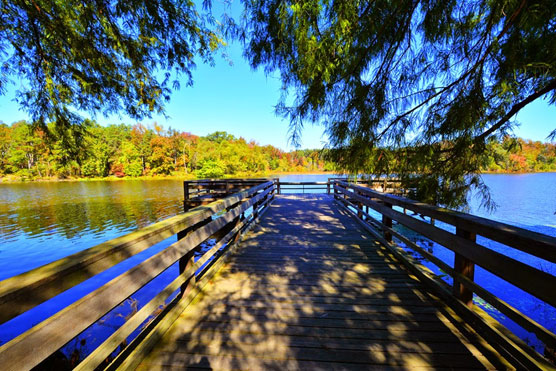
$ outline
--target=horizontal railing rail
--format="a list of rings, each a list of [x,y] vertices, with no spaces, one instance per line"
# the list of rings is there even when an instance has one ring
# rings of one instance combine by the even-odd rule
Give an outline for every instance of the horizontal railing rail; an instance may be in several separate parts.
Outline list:
[[[186,210],[201,205],[205,205],[228,196],[235,193],[240,192],[269,181],[273,181],[273,179],[263,178],[254,178],[252,179],[204,179],[200,180],[184,181],[183,185],[184,189],[184,206]]]
[[[446,283],[435,278],[431,280],[430,272],[420,269],[417,273],[436,286],[442,288],[445,300],[449,298],[446,293],[463,305],[459,308],[472,308],[476,312],[478,308],[473,308],[473,293],[498,310],[526,330],[535,334],[548,348],[556,349],[556,335],[514,307],[500,299],[474,281],[475,264],[532,295],[552,307],[556,307],[556,277],[551,274],[477,243],[475,236],[479,235],[519,251],[527,253],[551,263],[556,262],[556,238],[491,220],[426,204],[405,198],[375,191],[365,187],[339,180],[333,180],[334,197],[368,230],[379,239],[414,270],[415,266],[414,261],[393,241],[393,237],[436,265],[442,271],[453,278],[453,286],[447,291]],[[503,349],[528,367],[550,367],[542,357],[506,329],[502,333],[494,326],[481,324],[488,330],[493,332],[493,336],[505,344]],[[453,265],[449,265],[393,228],[392,220],[400,224],[454,252],[455,256]],[[441,221],[455,227],[454,233],[427,222],[421,217],[428,217],[432,220]],[[369,208],[381,214],[381,220],[376,219],[369,212]],[[408,210],[412,211],[422,219],[407,215]],[[471,317],[475,324],[483,322],[480,318]]]
[[[126,271],[0,347],[0,364],[3,370],[30,369],[41,363],[175,263],[179,261],[179,275],[153,298],[134,314],[106,340],[77,365],[77,369],[94,369],[106,363],[115,350],[127,341],[128,337],[139,329],[143,330],[137,338],[146,336],[149,326],[139,327],[148,319],[152,319],[150,323],[162,323],[159,317],[180,315],[176,308],[182,308],[219,267],[229,248],[262,212],[266,211],[274,196],[276,188],[274,182],[269,181],[210,204],[173,217],[28,272],[0,282],[0,319],[5,322],[126,259],[174,235],[178,236],[178,241]],[[194,262],[194,253],[199,251],[200,244],[213,238],[216,243]],[[166,310],[153,319],[157,310],[181,287],[181,293],[166,306]],[[134,362],[122,357],[117,358],[112,362]],[[121,354],[129,354],[133,350],[128,346]]]
[[[279,179],[275,180],[277,187],[277,193],[280,194],[285,192],[298,191],[292,193],[307,193],[305,192],[316,193],[315,191],[321,191],[324,193],[331,194],[331,184],[335,181],[347,181],[347,178],[328,178],[328,181],[301,181],[297,182],[291,181],[283,181]],[[405,194],[407,192],[401,188],[401,182],[396,179],[387,178],[383,179],[360,179],[354,180],[351,182],[376,189],[380,189],[381,192],[389,192],[397,194]]]
[[[284,191],[302,191],[294,193],[305,193],[305,191],[312,191],[313,194],[315,190],[322,191],[322,193],[330,193],[330,182],[326,181],[320,182],[315,181],[313,182],[305,181],[307,182],[296,182],[284,181],[276,180],[277,193],[280,194],[284,193]]]
[[[356,178],[358,179],[335,177],[337,178],[329,178],[328,180],[329,182],[340,181],[347,182],[358,185],[378,191],[384,193],[392,194],[402,196],[407,196],[414,188],[404,188],[401,179],[397,178],[386,177],[382,178]]]
[[[326,181],[283,181],[278,178],[273,179],[265,178],[255,178],[251,179],[208,179],[188,181],[184,181],[184,199],[186,208],[188,208],[210,203],[234,193],[239,192],[261,183],[272,180],[276,183],[278,195],[284,192],[297,193],[301,193],[321,191],[329,194],[331,181],[347,181],[347,178],[330,178]],[[403,195],[407,193],[406,190],[402,190],[400,180],[395,178],[376,178],[374,179],[362,179],[352,180],[352,182],[385,192]]]

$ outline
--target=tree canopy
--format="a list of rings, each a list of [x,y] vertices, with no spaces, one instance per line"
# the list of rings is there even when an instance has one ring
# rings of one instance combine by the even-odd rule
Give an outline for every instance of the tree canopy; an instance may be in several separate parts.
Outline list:
[[[552,0],[406,0],[402,1],[260,0],[244,1],[245,11],[240,35],[246,43],[246,55],[253,67],[263,67],[269,72],[279,71],[286,92],[278,107],[278,111],[291,119],[294,140],[305,121],[319,122],[325,126],[330,138],[331,156],[346,171],[380,175],[399,175],[407,182],[418,183],[422,200],[449,206],[465,204],[467,191],[471,185],[483,189],[488,203],[488,194],[478,174],[485,161],[485,149],[491,136],[503,137],[512,128],[514,115],[533,100],[545,97],[554,105],[556,96],[556,3]]]
[[[64,0],[12,0],[1,2],[0,10],[0,94],[4,94],[10,79],[17,78],[18,86],[16,100],[29,114],[35,124],[45,129],[48,122],[54,122],[58,128],[78,127],[83,122],[80,113],[126,114],[135,119],[149,117],[152,112],[163,112],[165,100],[169,99],[171,88],[178,86],[184,74],[186,83],[191,84],[191,72],[196,56],[205,62],[212,62],[213,52],[222,41],[214,30],[214,22],[208,12],[199,13],[192,1],[160,0],[153,1],[137,0],[106,0],[86,1]]]
[[[323,0],[243,0],[244,15],[234,34],[245,42],[245,54],[252,66],[280,74],[285,92],[277,111],[291,119],[294,143],[305,122],[317,122],[324,125],[330,137],[329,158],[337,163],[339,168],[350,172],[401,177],[406,183],[419,186],[424,201],[451,206],[463,205],[470,185],[486,190],[478,174],[487,160],[486,149],[493,136],[501,139],[512,127],[516,113],[536,99],[545,98],[553,105],[556,99],[556,4],[553,0],[405,0],[398,1]],[[8,80],[18,77],[20,83],[16,99],[29,113],[33,122],[49,134],[47,122],[54,122],[63,147],[69,148],[86,136],[80,113],[123,113],[138,119],[163,110],[172,87],[177,87],[184,74],[189,85],[195,57],[211,64],[214,50],[223,42],[217,30],[231,22],[224,13],[222,23],[216,22],[210,11],[211,0],[202,1],[204,11],[189,0],[103,0],[84,2],[72,0],[9,0],[0,4],[0,94],[5,93]]]

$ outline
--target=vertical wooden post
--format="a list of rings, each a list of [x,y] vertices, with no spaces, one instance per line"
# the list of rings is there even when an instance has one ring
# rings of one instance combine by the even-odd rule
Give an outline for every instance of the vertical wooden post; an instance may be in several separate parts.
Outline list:
[[[330,194],[330,180],[328,180],[327,183],[327,194]]]
[[[179,274],[181,274],[186,270],[191,267],[194,263],[194,251],[192,250],[181,258],[180,257],[179,264]],[[182,285],[180,290],[182,296],[187,295],[191,290],[195,284],[196,280],[194,274],[190,279],[186,280]],[[185,231],[178,232],[177,239],[179,240],[183,238],[187,235],[188,231],[184,230]]]
[[[281,190],[279,177],[276,181],[277,191],[278,194],[281,194]]]
[[[258,201],[253,204],[253,219],[256,219],[258,217],[259,213],[258,214],[258,209],[260,202]],[[254,196],[256,196],[255,194]],[[262,203],[262,200],[261,201]]]
[[[190,267],[194,264],[194,252],[198,249],[194,249],[189,252],[179,259],[179,274],[181,274]],[[200,222],[181,231],[177,235],[177,239],[178,241],[184,238],[191,232],[196,230],[212,221],[212,217],[208,217],[208,218]],[[195,284],[195,275],[181,285],[181,294],[186,295],[191,289]]]
[[[473,281],[474,279],[474,263],[470,260],[455,252],[454,265],[454,270]],[[473,307],[473,292],[467,288],[454,277],[453,282],[453,294],[462,301],[469,307]],[[476,234],[457,227],[456,230],[456,235],[471,241],[476,242]]]
[[[236,227],[240,222],[244,220],[244,213],[242,213],[242,214],[232,220],[223,230],[223,232],[222,237],[228,233]],[[235,234],[234,238],[230,240],[230,243],[236,243],[240,236],[239,232]],[[231,210],[236,207],[240,205],[242,203],[239,203],[227,208],[227,211]],[[255,210],[255,204],[252,209]]]
[[[225,184],[226,184],[226,192],[225,197],[231,194],[231,192],[232,184],[227,180]]]
[[[357,214],[358,218],[363,219],[363,215],[362,210],[363,210],[363,206],[362,202],[356,202],[358,209]],[[357,192],[355,193],[361,195],[359,194],[361,193]]]
[[[388,217],[383,214],[382,217],[382,223],[387,227],[392,228],[392,219]],[[389,231],[385,230],[384,229],[383,237],[389,242],[393,241],[392,240],[392,235]],[[384,205],[385,206],[389,208],[392,208],[392,204],[385,202]]]
[[[188,211],[190,207],[189,202],[189,183],[188,181],[184,181],[183,185],[184,189],[184,212],[186,212]]]

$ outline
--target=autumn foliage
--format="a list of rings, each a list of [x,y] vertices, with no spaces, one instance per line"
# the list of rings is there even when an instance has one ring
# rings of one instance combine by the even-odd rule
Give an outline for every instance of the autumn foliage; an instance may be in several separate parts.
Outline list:
[[[93,122],[88,122],[88,127],[77,150],[71,151],[62,143],[64,137],[74,138],[73,133],[59,133],[53,126],[48,137],[42,130],[33,130],[32,126],[23,120],[10,125],[0,124],[0,176],[29,180],[38,178],[119,177],[157,176],[178,175],[194,178],[215,178],[229,176],[245,176],[275,172],[299,172],[332,170],[332,165],[323,161],[320,150],[303,150],[286,152],[272,146],[260,146],[256,142],[238,138],[225,132],[218,132],[202,137],[171,129],[166,129],[156,124],[146,126],[142,124],[101,126]]]

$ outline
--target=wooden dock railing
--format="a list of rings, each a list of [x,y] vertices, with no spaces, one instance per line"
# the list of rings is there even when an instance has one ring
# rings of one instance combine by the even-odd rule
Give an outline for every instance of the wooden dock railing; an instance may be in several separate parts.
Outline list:
[[[552,307],[556,307],[556,277],[548,273],[481,245],[476,240],[477,235],[556,264],[556,238],[495,221],[437,207],[394,195],[377,192],[365,187],[339,180],[333,180],[334,197],[372,234],[391,250],[417,276],[434,289],[443,300],[453,306],[468,323],[492,340],[498,351],[516,359],[529,368],[549,369],[553,366],[516,336],[473,304],[473,293],[526,330],[534,334],[550,349],[556,349],[556,335],[541,325],[481,286],[474,281],[474,266],[479,266],[541,300]],[[393,228],[393,220],[454,252],[455,258],[452,265],[447,264]],[[394,242],[393,237],[437,266],[440,270],[453,278],[452,288],[433,275],[431,271],[419,264]],[[407,214],[407,209],[423,217],[443,222],[456,228],[454,233]],[[370,214],[371,209],[381,214],[380,221]]]
[[[184,206],[185,210],[202,205],[205,205],[228,196],[235,193],[240,192],[269,181],[273,181],[273,179],[267,178],[253,178],[251,179],[204,179],[200,180],[184,181]]]
[[[280,194],[284,193],[284,191],[288,192],[295,191],[292,193],[307,193],[305,192],[315,193],[315,191],[321,191],[319,193],[330,193],[330,182],[316,182],[318,181],[310,182],[288,182],[280,181],[278,178],[276,181],[277,193]]]
[[[234,193],[246,190],[252,187],[268,181],[274,181],[276,185],[278,194],[287,193],[324,193],[331,194],[331,181],[346,181],[349,179],[340,177],[341,178],[330,178],[326,181],[282,181],[278,178],[227,179],[204,179],[200,180],[184,181],[184,206],[185,210],[195,207],[213,202]],[[351,181],[363,186],[394,194],[406,195],[406,191],[401,189],[401,183],[399,179],[389,178],[380,178],[376,179],[359,179],[355,181]]]
[[[86,280],[168,238],[177,235],[178,241],[119,275],[115,278],[0,347],[0,369],[5,370],[19,370],[33,368],[45,360],[179,260],[179,275],[153,298],[145,304],[97,348],[76,366],[79,370],[93,370],[100,365],[112,367],[119,366],[125,368],[133,365],[133,352],[144,352],[157,341],[157,337],[173,322],[192,298],[219,268],[239,237],[268,207],[274,196],[275,184],[271,181],[261,183],[212,203],[173,217],[25,273],[0,282],[0,323],[4,323]],[[194,262],[194,252],[199,250],[200,244],[209,239],[215,239],[215,244]],[[142,328],[141,332],[124,350],[121,344],[126,344],[131,334]],[[110,363],[109,358],[116,349],[123,350]],[[164,305],[181,287],[181,292],[168,305]],[[161,306],[165,307],[157,317],[153,318]],[[152,319],[148,325],[144,325],[147,319]]]
[[[282,181],[279,179],[275,179],[278,194],[287,193],[324,193],[331,194],[331,185],[333,181],[348,181],[348,178],[328,178],[328,181],[304,181],[300,182],[286,181]],[[396,194],[404,194],[407,192],[401,188],[401,182],[397,179],[386,178],[382,179],[360,179],[351,182],[374,189],[380,189],[381,191]]]

